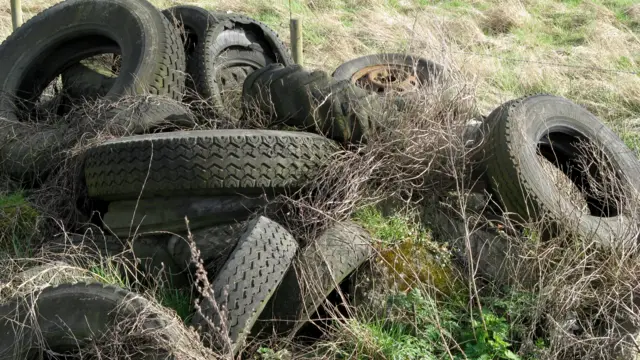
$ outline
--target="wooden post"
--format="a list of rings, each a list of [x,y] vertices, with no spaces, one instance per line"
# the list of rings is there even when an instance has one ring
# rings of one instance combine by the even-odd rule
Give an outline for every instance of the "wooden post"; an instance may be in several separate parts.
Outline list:
[[[21,4],[21,0],[11,0],[11,10],[12,18],[13,30],[15,30],[22,25],[22,15]]]
[[[290,19],[290,33],[292,52],[294,62],[299,65],[303,66],[303,50],[302,27],[302,21],[299,19]]]

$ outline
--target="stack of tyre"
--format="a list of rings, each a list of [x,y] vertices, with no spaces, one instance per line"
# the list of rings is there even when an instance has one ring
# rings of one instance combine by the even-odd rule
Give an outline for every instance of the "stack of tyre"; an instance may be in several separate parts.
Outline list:
[[[63,149],[68,149],[91,127],[120,125],[128,135],[114,138],[87,150],[84,156],[84,179],[90,199],[107,205],[101,225],[117,239],[139,240],[137,234],[152,231],[172,231],[178,234],[143,238],[134,253],[181,275],[194,275],[194,250],[186,240],[186,216],[214,293],[202,297],[199,314],[190,322],[201,329],[205,339],[212,347],[227,343],[224,338],[231,338],[232,353],[238,352],[247,336],[270,325],[277,333],[296,331],[337,285],[371,255],[369,236],[354,223],[335,224],[301,250],[291,233],[270,218],[251,215],[272,196],[299,188],[314,177],[338,149],[338,144],[329,136],[300,131],[254,130],[212,130],[166,131],[166,125],[184,126],[202,120],[178,105],[184,103],[220,120],[236,121],[240,116],[223,98],[224,88],[242,88],[248,75],[281,63],[280,69],[293,69],[303,86],[322,77],[329,89],[333,83],[325,73],[310,73],[293,64],[285,46],[265,24],[241,15],[214,13],[194,6],[178,6],[161,11],[144,0],[68,0],[43,11],[14,32],[0,47],[0,122],[2,126],[0,150],[2,172],[23,183],[35,187],[49,176]],[[28,336],[16,335],[8,318],[0,323],[0,336],[4,336],[0,354],[22,354],[30,351],[32,338],[40,336],[54,351],[70,329],[78,340],[109,327],[107,313],[134,296],[118,289],[82,284],[48,288],[37,299],[39,328],[48,331]],[[111,77],[80,63],[85,58],[106,53],[120,56],[118,77]],[[78,117],[73,108],[95,99],[111,102],[107,114],[94,118]],[[130,113],[126,97],[140,95],[151,98],[146,107]],[[43,92],[60,75],[62,79],[62,92],[44,99]],[[22,299],[1,309],[0,313],[11,313]],[[344,128],[339,132],[344,141],[350,139]],[[51,108],[42,117],[42,102]],[[265,326],[253,326],[261,317]]]

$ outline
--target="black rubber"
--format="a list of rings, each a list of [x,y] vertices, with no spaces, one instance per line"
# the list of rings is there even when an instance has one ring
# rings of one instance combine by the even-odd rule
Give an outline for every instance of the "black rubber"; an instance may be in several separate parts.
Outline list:
[[[265,118],[272,124],[282,123],[305,130],[316,132],[342,143],[355,143],[366,142],[368,132],[373,126],[373,117],[381,111],[379,107],[380,103],[377,96],[355,86],[346,81],[336,81],[322,71],[306,71],[300,65],[286,66],[272,64],[248,76],[243,87],[243,105],[246,118],[258,116]]]
[[[73,101],[81,100],[90,101],[106,96],[114,84],[117,78],[106,76],[92,69],[81,63],[76,63],[61,73],[64,94]]]
[[[247,221],[238,222],[214,226],[197,230],[191,232],[193,240],[197,249],[200,253],[200,257],[210,278],[214,278],[227,260],[231,252],[235,248],[240,237],[246,228]],[[169,241],[168,250],[176,263],[183,268],[195,271],[195,265],[192,261],[193,254],[185,236],[173,235]]]
[[[139,295],[117,287],[98,284],[85,284],[79,283],[46,288],[32,297],[19,298],[0,307],[0,360],[25,359],[37,352],[40,357],[45,353],[46,349],[63,353],[67,351],[79,351],[85,346],[91,346],[93,340],[99,340],[101,336],[117,329],[116,324],[126,319],[135,319],[142,312],[147,309],[148,301]],[[146,354],[134,358],[144,359],[163,358],[162,352],[169,349],[154,349],[162,346],[163,341],[169,345],[173,339],[166,338],[155,344],[144,346],[142,343],[138,354]],[[166,325],[166,321],[159,317],[147,317],[141,326],[143,330],[152,331],[160,329]],[[36,312],[31,312],[35,306]]]
[[[323,137],[308,133],[261,130],[210,130],[166,133],[132,136],[108,141],[87,151],[85,174],[89,196],[106,200],[128,200],[137,199],[143,189],[142,198],[149,198],[158,196],[260,194],[267,190],[276,192],[289,188],[301,187],[313,178],[337,150],[333,142]]]
[[[50,285],[59,285],[65,283],[82,281],[83,282],[92,282],[90,277],[88,271],[64,262],[57,261],[32,267],[17,274],[11,279],[22,287],[29,287],[29,289],[39,287]]]
[[[58,242],[49,247],[53,252],[65,254],[69,245],[73,245],[76,251],[80,249],[83,254],[87,254],[96,259],[118,258],[128,265],[135,265],[135,269],[128,266],[119,266],[117,270],[120,277],[135,282],[149,283],[156,286],[160,280],[166,281],[174,288],[188,288],[192,285],[188,272],[184,271],[184,267],[176,264],[173,257],[168,250],[168,246],[171,234],[156,233],[129,237],[121,237],[96,235],[94,240],[89,236],[73,235],[64,243]]]
[[[30,124],[9,121],[0,117],[0,173],[5,174],[21,186],[26,187],[32,187],[37,186],[43,182],[51,172],[63,159],[62,151],[69,148],[78,141],[81,135],[76,129],[67,124],[60,124],[53,126],[37,126]]]
[[[299,253],[280,285],[260,316],[260,324],[254,327],[254,333],[263,332],[269,335],[277,334],[282,335],[295,335],[302,326],[306,324],[326,298],[338,285],[366,261],[372,254],[371,237],[363,228],[353,222],[346,222],[336,224],[328,229]]]
[[[203,98],[208,99],[220,117],[236,121],[239,114],[229,110],[223,95],[224,91],[241,91],[243,82],[248,74],[271,63],[294,64],[285,45],[269,27],[254,19],[241,15],[229,15],[208,32],[204,44],[204,55],[200,68],[201,72],[199,78],[203,80],[199,91]],[[241,72],[232,71],[237,67],[243,68]],[[242,110],[236,107],[235,111]]]
[[[193,129],[197,124],[197,119],[189,109],[183,104],[167,97],[146,95],[148,96],[136,96],[123,98],[117,102],[106,102],[100,101],[96,102],[94,107],[89,107],[88,111],[81,107],[76,109],[69,115],[74,117],[96,129],[105,130],[112,136],[120,136],[186,129]]]
[[[189,221],[189,230],[196,230],[230,222],[246,220],[255,209],[267,203],[263,198],[251,198],[239,196],[227,196],[225,197],[161,197],[148,199],[119,201],[110,203],[108,210],[104,217],[104,223],[110,232],[118,236],[128,236],[134,233],[142,233],[152,231],[186,232],[185,216]]]
[[[280,225],[269,219],[262,216],[247,223],[247,228],[227,261],[219,273],[212,282],[213,295],[218,306],[226,305],[227,334],[231,341],[231,349],[224,349],[235,354],[241,349],[255,322],[280,283],[295,255],[297,248],[297,242],[290,233]],[[211,346],[216,347],[224,346],[220,338],[219,330],[209,329],[207,323],[199,313],[192,319],[192,324],[202,329],[211,339],[205,339],[206,343],[211,341]],[[217,326],[222,324],[220,316],[209,299],[205,298],[201,304],[202,313]],[[228,297],[224,295],[228,290]]]
[[[31,150],[23,144],[28,138],[49,136],[34,134],[34,129],[21,122],[30,121],[29,115],[32,111],[34,102],[50,82],[67,68],[85,58],[102,53],[113,53],[115,47],[124,57],[119,77],[105,96],[107,100],[116,100],[124,95],[146,93],[168,96],[181,101],[184,87],[185,56],[177,30],[155,7],[145,0],[132,1],[122,0],[68,0],[52,6],[29,20],[9,36],[0,46],[0,108],[0,157],[8,161],[5,166],[10,176],[22,180],[40,172],[38,161],[49,163],[55,160],[55,149],[50,146]],[[63,129],[53,128],[44,132],[66,131]],[[59,141],[50,136],[48,141]],[[70,144],[58,144],[64,148]]]
[[[562,224],[579,224],[576,232],[587,239],[594,239],[606,246],[635,245],[637,234],[625,224],[632,220],[623,214],[597,214],[592,210],[596,205],[590,203],[591,214],[582,213],[545,173],[537,154],[539,145],[542,149],[553,150],[560,166],[575,166],[575,159],[578,155],[576,140],[587,141],[601,148],[610,161],[610,165],[633,191],[640,191],[640,164],[634,154],[615,133],[587,110],[567,99],[550,95],[534,95],[508,102],[496,109],[488,116],[484,126],[484,164],[490,190],[508,211],[522,219],[539,218],[543,215],[549,215]],[[571,176],[574,183],[579,186],[584,177],[574,169]],[[590,170],[597,171],[604,164],[594,164]]]
[[[444,71],[443,66],[423,58],[410,55],[394,53],[382,53],[364,56],[353,59],[342,64],[333,72],[332,77],[337,80],[343,80],[352,81],[352,77],[359,71],[369,66],[382,65],[397,65],[413,67],[415,76],[417,77],[421,85],[431,84],[437,78],[441,76]]]
[[[187,74],[186,83],[187,88],[194,94],[188,94],[187,98],[191,100],[195,100],[204,93],[206,82],[202,76],[207,73],[204,69],[207,59],[204,53],[205,48],[204,43],[207,33],[225,18],[225,14],[211,12],[198,6],[186,5],[178,5],[163,10],[163,14],[182,32],[185,54],[186,52],[186,70]]]

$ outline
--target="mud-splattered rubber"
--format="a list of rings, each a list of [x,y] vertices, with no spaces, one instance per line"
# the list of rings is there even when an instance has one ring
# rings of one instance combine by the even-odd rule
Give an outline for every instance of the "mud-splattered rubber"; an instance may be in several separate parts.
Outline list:
[[[605,217],[582,213],[558,187],[551,176],[547,176],[537,155],[538,146],[551,147],[561,166],[571,165],[579,155],[577,143],[585,140],[602,150],[617,173],[632,193],[640,192],[640,164],[634,154],[614,132],[587,110],[565,98],[541,94],[510,101],[495,109],[487,118],[483,126],[486,136],[483,147],[485,158],[486,174],[490,190],[516,220],[549,216],[553,220],[560,220],[563,226],[569,225],[588,241],[593,239],[604,246],[636,246],[637,234],[632,220],[625,215]],[[596,171],[604,164],[595,162],[589,169]],[[573,183],[587,183],[586,178],[573,179]]]
[[[35,101],[52,80],[67,68],[85,58],[99,54],[113,52],[114,43],[127,55],[116,81],[105,96],[107,100],[117,101],[121,96],[147,93],[171,97],[181,101],[184,89],[185,56],[177,29],[148,1],[105,0],[101,1],[83,0],[67,0],[54,5],[30,19],[10,35],[0,46],[0,104],[0,158],[5,159],[3,166],[8,175],[20,181],[32,182],[44,175],[43,167],[56,160],[58,148],[69,148],[75,141],[64,142],[55,136],[35,134],[29,123]],[[37,140],[55,142],[54,146],[30,146],[32,138],[46,137]],[[35,131],[48,132],[66,131],[55,126],[51,129],[38,129]]]

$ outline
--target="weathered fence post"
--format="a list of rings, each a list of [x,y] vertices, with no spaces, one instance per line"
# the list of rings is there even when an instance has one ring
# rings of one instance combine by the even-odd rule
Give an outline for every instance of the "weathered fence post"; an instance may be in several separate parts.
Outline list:
[[[12,18],[13,30],[15,30],[22,25],[22,15],[21,4],[21,0],[10,0]]]
[[[302,26],[302,21],[299,19],[290,19],[290,33],[292,52],[294,62],[299,65],[303,66],[303,49]]]

